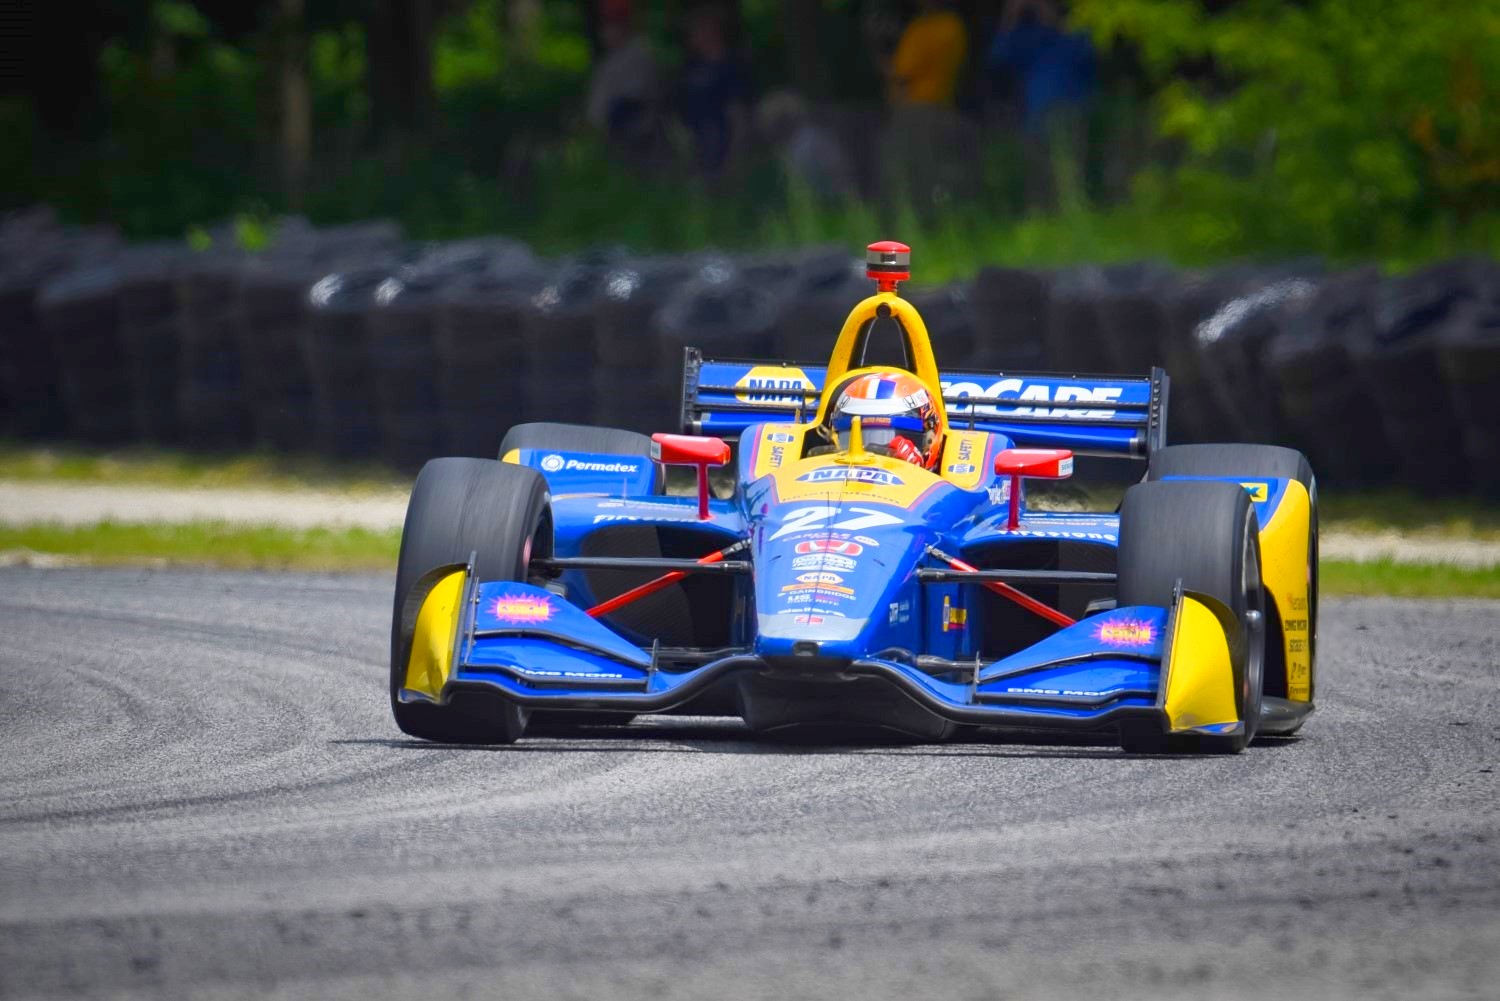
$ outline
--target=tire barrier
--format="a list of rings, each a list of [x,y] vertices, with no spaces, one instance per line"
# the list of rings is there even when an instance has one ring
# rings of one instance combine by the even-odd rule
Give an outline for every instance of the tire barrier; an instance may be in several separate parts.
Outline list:
[[[520,243],[497,238],[417,245],[404,241],[399,226],[383,221],[319,229],[293,217],[273,224],[265,250],[241,250],[227,226],[210,232],[206,250],[173,243],[125,247],[109,230],[65,228],[45,209],[0,216],[0,434],[25,439],[179,442],[195,447],[262,447],[382,460],[409,469],[435,454],[493,456],[506,427],[524,420],[595,424],[644,432],[677,429],[683,348],[692,345],[713,356],[820,362],[853,303],[871,292],[860,266],[842,247],[737,255],[637,256],[606,248],[559,261],[542,260]],[[1187,272],[1150,262],[1052,271],[983,267],[970,282],[908,288],[947,367],[1137,374],[1159,364],[1172,375],[1170,425],[1172,441],[1240,440],[1292,444],[1309,453],[1325,485],[1407,485],[1434,492],[1476,489],[1500,497],[1500,426],[1491,409],[1500,392],[1500,265],[1466,258],[1394,278],[1370,268],[1327,273],[1314,262]],[[870,361],[883,360],[879,331],[871,339]]]

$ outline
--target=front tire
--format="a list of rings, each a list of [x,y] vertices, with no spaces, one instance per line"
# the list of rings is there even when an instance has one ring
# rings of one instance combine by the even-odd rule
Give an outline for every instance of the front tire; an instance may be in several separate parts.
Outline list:
[[[1243,663],[1235,666],[1236,707],[1244,725],[1240,733],[1224,737],[1171,737],[1152,726],[1123,725],[1120,740],[1127,751],[1149,754],[1170,751],[1238,753],[1253,740],[1258,729],[1263,696],[1265,651],[1264,594],[1261,582],[1258,521],[1248,493],[1236,484],[1206,481],[1177,481],[1139,484],[1127,490],[1121,512],[1117,605],[1170,607],[1178,579],[1185,589],[1210,595],[1230,609],[1239,625]]]
[[[505,580],[524,581],[530,558],[552,554],[552,529],[549,496],[544,478],[534,470],[487,459],[441,458],[429,461],[420,472],[410,498],[401,541],[394,600],[389,691],[396,725],[408,735],[434,741],[464,743],[514,743],[526,726],[526,711],[498,694],[465,693],[444,706],[400,702],[396,697],[404,681],[412,637],[403,630],[402,610],[411,591],[423,574],[440,566],[467,562],[473,555],[477,573],[486,581]]]
[[[1167,476],[1229,476],[1247,479],[1276,478],[1297,480],[1308,492],[1310,504],[1310,527],[1307,551],[1308,599],[1308,696],[1311,701],[1316,695],[1316,675],[1319,575],[1318,487],[1309,459],[1299,451],[1285,447],[1257,444],[1221,443],[1170,446],[1156,451],[1151,456],[1147,479],[1153,482]],[[1278,644],[1271,644],[1269,670],[1279,673],[1284,689],[1286,676],[1285,657]],[[1277,735],[1290,735],[1300,725]]]

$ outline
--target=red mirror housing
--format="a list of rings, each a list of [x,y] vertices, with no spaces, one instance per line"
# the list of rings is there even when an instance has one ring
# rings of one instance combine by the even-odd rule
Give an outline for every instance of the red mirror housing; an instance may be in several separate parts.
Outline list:
[[[1002,475],[1049,479],[1064,479],[1070,477],[1073,471],[1073,452],[1065,449],[1003,449],[995,459],[995,473]]]
[[[1021,478],[1064,479],[1072,475],[1074,462],[1072,450],[1063,449],[1012,449],[1004,449],[997,455],[994,468],[997,475],[1010,477],[1008,531],[1015,531],[1019,526],[1019,491]]]
[[[698,482],[699,520],[706,520],[710,517],[708,507],[709,495],[707,470],[708,466],[723,466],[729,462],[731,453],[729,445],[720,438],[661,433],[652,435],[651,458],[665,465],[690,465],[698,468]]]

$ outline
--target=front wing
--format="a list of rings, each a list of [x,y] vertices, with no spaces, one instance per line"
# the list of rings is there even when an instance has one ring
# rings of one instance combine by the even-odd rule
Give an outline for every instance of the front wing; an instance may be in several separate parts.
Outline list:
[[[495,693],[525,708],[646,713],[672,710],[743,672],[800,684],[875,679],[890,685],[893,700],[905,697],[944,719],[968,725],[1051,730],[1091,730],[1129,719],[1155,719],[1167,733],[1234,734],[1244,725],[1235,695],[1243,654],[1229,638],[1239,633],[1231,613],[1213,598],[1179,590],[1170,608],[1136,607],[1117,609],[1087,618],[1010,657],[989,663],[944,661],[891,651],[830,666],[820,659],[761,658],[751,648],[716,651],[694,665],[664,658],[661,649],[636,647],[557,595],[526,583],[476,581],[467,566],[454,565],[425,576],[401,700],[444,705],[465,690]]]

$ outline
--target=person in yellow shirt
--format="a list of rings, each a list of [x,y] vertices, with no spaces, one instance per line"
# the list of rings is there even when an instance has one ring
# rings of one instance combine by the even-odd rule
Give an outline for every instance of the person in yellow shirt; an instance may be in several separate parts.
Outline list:
[[[902,34],[887,68],[892,103],[896,105],[938,105],[952,107],[958,80],[968,54],[967,30],[961,17],[943,0],[924,0],[920,13],[909,22]]]

